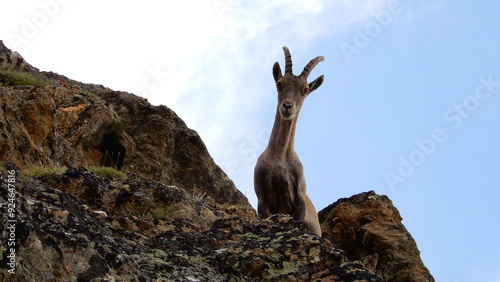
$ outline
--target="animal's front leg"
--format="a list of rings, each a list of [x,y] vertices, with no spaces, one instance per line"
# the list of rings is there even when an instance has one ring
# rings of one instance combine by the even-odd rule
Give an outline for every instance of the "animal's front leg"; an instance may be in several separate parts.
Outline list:
[[[269,208],[269,205],[265,203],[264,202],[263,200],[259,199],[258,204],[258,213],[261,218],[267,218],[271,216],[272,215]]]
[[[298,196],[295,202],[295,210],[292,216],[295,219],[300,221],[304,221],[305,217],[306,209],[306,205],[305,198],[301,195],[299,196]]]

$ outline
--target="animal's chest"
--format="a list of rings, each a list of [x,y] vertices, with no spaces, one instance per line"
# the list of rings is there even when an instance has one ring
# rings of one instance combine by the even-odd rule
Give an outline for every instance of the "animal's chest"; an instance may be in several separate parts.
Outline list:
[[[298,167],[292,164],[280,163],[276,163],[269,166],[268,169],[267,182],[272,193],[285,194],[295,194],[298,186],[301,180],[301,173]]]
[[[299,188],[301,180],[301,173],[297,167],[290,165],[277,162],[266,167],[264,175],[265,175],[265,184],[266,196],[269,207],[272,214],[280,213],[287,214],[293,214],[294,212],[295,203],[297,199],[300,188]]]

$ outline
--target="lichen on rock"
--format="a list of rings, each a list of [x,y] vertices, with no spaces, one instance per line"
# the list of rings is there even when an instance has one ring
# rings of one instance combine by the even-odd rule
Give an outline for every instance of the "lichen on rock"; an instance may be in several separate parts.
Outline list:
[[[268,281],[329,279],[333,281],[348,281],[346,277],[367,281],[383,281],[360,263],[350,262],[343,251],[334,247],[326,239],[307,233],[305,225],[288,215],[277,215],[267,219],[259,219],[251,207],[237,207],[233,205],[195,201],[185,189],[165,185],[139,175],[129,174],[125,180],[108,179],[90,172],[84,168],[70,168],[65,171],[33,178],[19,173],[16,184],[18,206],[16,239],[19,243],[16,254],[19,267],[15,276],[11,276],[5,269],[0,269],[0,277],[12,281],[106,281],[110,279],[132,281],[186,281],[187,277],[201,281]],[[168,211],[157,216],[150,212],[150,207],[163,208]],[[0,189],[0,201],[4,202],[7,198],[6,190]],[[3,167],[18,171],[17,166],[4,162]],[[0,169],[0,182],[6,181],[7,174]],[[1,238],[3,242],[7,233],[4,229]],[[0,251],[5,252],[5,245],[0,245]],[[175,206],[175,210],[169,210],[169,206]],[[1,220],[6,221],[4,213]]]

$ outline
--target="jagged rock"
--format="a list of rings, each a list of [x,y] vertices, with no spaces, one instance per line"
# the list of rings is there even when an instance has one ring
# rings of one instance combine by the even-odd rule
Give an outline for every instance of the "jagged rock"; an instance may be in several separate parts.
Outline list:
[[[109,126],[115,122],[114,114],[102,100],[96,99],[90,93],[78,92],[70,93],[66,90],[61,90],[55,87],[47,86],[34,87],[30,86],[0,87],[0,147],[4,150],[0,150],[0,159],[10,161],[23,168],[36,166],[43,167],[70,165],[100,165],[102,153],[98,149],[99,142]],[[79,105],[84,105],[83,110],[74,110]]]
[[[341,199],[319,212],[319,215],[324,237],[330,240],[334,246],[345,251],[349,259],[362,261],[366,267],[382,277],[387,281],[419,281],[435,281],[420,259],[420,253],[414,240],[402,223],[402,219],[398,211],[393,205],[391,200],[386,196],[377,195],[373,190],[346,198]]]
[[[21,55],[17,52],[13,52],[4,45],[2,40],[0,40],[0,69],[9,70],[13,70],[30,73],[37,73],[40,71],[34,67],[27,63]]]
[[[233,183],[228,177],[214,162],[210,156],[202,140],[196,132],[187,128],[184,122],[172,111],[164,106],[153,107],[143,98],[124,92],[111,92],[105,91],[96,91],[96,94],[108,103],[118,115],[125,126],[124,130],[127,136],[133,136],[133,141],[136,145],[134,152],[124,151],[125,160],[123,164],[124,168],[158,180],[165,183],[182,187],[191,191],[204,191],[215,200],[220,203],[228,203],[248,205],[248,200],[235,187]]]
[[[213,201],[201,200],[182,189],[162,184],[146,178],[131,174],[124,180],[101,177],[82,168],[69,168],[63,172],[50,174],[33,179],[22,174],[16,174],[16,198],[18,209],[16,213],[16,275],[11,275],[6,268],[0,268],[0,280],[7,281],[235,281],[382,281],[379,277],[363,267],[362,263],[349,261],[342,250],[335,248],[325,239],[308,233],[306,226],[287,215],[277,215],[267,219],[259,219],[252,208],[218,204]],[[0,170],[0,183],[6,183],[8,176],[3,167],[9,170],[19,170],[11,163],[4,163]],[[2,188],[0,192],[0,202],[5,202],[8,197],[7,190]],[[0,250],[4,255],[2,260],[6,261],[6,244],[0,244]],[[0,240],[4,242],[9,233],[3,227]],[[2,213],[0,220],[6,223],[6,213]],[[105,212],[107,216],[95,216],[96,207],[101,215]]]

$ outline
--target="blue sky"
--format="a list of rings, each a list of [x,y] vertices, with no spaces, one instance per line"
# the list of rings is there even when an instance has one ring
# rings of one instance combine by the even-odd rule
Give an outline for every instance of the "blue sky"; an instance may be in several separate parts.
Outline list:
[[[499,206],[500,190],[500,134],[498,128],[500,121],[500,35],[497,30],[500,25],[499,2],[382,0],[302,1],[253,1],[231,0],[162,2],[158,1],[102,1],[38,0],[28,6],[25,1],[4,1],[0,13],[0,37],[9,48],[19,51],[31,64],[43,70],[54,71],[84,82],[102,84],[113,89],[132,92],[148,98],[151,103],[168,105],[201,135],[213,157],[255,206],[252,178],[256,159],[266,146],[276,107],[276,95],[271,69],[275,61],[285,64],[281,46],[290,47],[296,74],[312,58],[322,54],[326,60],[318,65],[310,75],[311,80],[324,73],[325,83],[307,98],[300,114],[296,137],[296,150],[304,165],[309,194],[318,211],[342,197],[370,190],[389,196],[404,218],[403,222],[418,244],[423,261],[438,281],[500,281]]]

